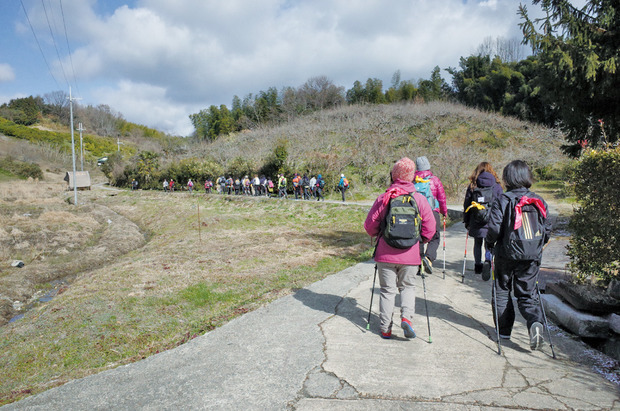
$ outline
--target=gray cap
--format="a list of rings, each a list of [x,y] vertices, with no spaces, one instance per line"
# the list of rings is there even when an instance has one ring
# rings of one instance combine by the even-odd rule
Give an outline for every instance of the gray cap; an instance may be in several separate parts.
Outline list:
[[[416,157],[416,167],[417,171],[423,171],[430,170],[431,166],[429,161],[426,156]]]

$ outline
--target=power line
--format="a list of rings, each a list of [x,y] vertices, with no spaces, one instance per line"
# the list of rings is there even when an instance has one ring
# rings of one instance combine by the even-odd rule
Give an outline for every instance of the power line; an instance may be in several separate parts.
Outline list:
[[[45,0],[41,0],[41,1],[46,19],[52,40],[61,68],[67,87],[70,87],[70,85],[66,75],[60,54],[58,49],[50,22],[49,18],[45,4]]]
[[[63,23],[66,42],[70,60],[73,78],[78,94],[79,95],[81,95],[76,78],[74,66],[72,60],[72,54],[71,49],[69,45],[66,23],[64,12],[62,4],[62,0],[59,0],[62,19]]]
[[[58,82],[55,77],[47,60],[44,54],[33,27],[30,20],[27,12],[22,0],[20,0],[21,5],[24,12],[27,20],[32,32],[39,49],[41,54],[50,74],[52,77],[58,89],[61,89]]]

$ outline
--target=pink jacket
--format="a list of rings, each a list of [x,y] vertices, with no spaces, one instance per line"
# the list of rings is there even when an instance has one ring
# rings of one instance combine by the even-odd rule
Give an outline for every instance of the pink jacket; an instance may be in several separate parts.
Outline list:
[[[397,179],[387,190],[376,199],[368,214],[364,224],[364,228],[369,235],[374,237],[379,235],[376,252],[374,260],[380,262],[407,265],[420,265],[421,262],[418,243],[408,249],[399,249],[389,246],[380,235],[381,228],[381,224],[384,220],[389,208],[389,200],[404,193],[414,193],[414,199],[417,203],[422,220],[421,235],[423,242],[427,242],[434,236],[436,229],[436,222],[429,204],[425,197],[415,191],[414,183]]]
[[[431,178],[430,184],[431,186],[431,190],[433,195],[437,200],[439,204],[439,208],[433,211],[439,211],[442,215],[446,216],[448,211],[447,206],[446,196],[444,188],[440,180],[436,175],[435,177],[429,169],[424,171],[418,171],[415,173],[415,177],[421,176],[421,178],[428,179],[429,175]]]

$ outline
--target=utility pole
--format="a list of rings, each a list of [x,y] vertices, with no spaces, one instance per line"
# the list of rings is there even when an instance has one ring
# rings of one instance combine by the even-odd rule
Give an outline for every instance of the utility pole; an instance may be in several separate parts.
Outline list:
[[[84,171],[84,158],[83,141],[83,137],[82,132],[86,129],[83,129],[82,124],[83,123],[79,123],[79,127],[78,129],[80,132],[80,142],[81,162],[81,171]]]
[[[70,115],[71,137],[72,154],[73,166],[73,175],[74,197],[74,203],[77,207],[78,204],[77,191],[77,185],[76,166],[75,149],[74,134],[73,111],[73,100],[78,100],[72,97],[71,91],[71,87],[70,87],[68,100],[70,101]]]

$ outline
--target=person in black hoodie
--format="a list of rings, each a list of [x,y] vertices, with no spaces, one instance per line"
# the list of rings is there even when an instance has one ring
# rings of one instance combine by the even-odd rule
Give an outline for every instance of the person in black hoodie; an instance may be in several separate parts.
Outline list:
[[[470,183],[465,194],[464,207],[464,223],[470,237],[474,238],[474,246],[475,274],[482,274],[482,279],[487,282],[490,277],[491,261],[492,257],[491,253],[484,240],[487,234],[487,229],[489,212],[494,199],[499,197],[503,192],[499,178],[489,162],[481,162],[475,169],[469,178]],[[485,244],[485,258],[483,264],[482,257],[482,251],[483,241]]]
[[[494,300],[494,318],[497,312],[498,333],[500,338],[510,339],[515,317],[512,295],[514,293],[520,313],[526,321],[530,339],[530,348],[534,350],[539,349],[543,342],[543,318],[537,288],[537,280],[544,246],[549,240],[551,232],[551,223],[548,217],[548,205],[541,197],[529,190],[533,182],[532,171],[523,160],[514,160],[504,168],[502,178],[507,191],[495,199],[491,208],[486,239],[488,247],[493,250],[495,265],[494,281],[498,287],[493,286]]]

